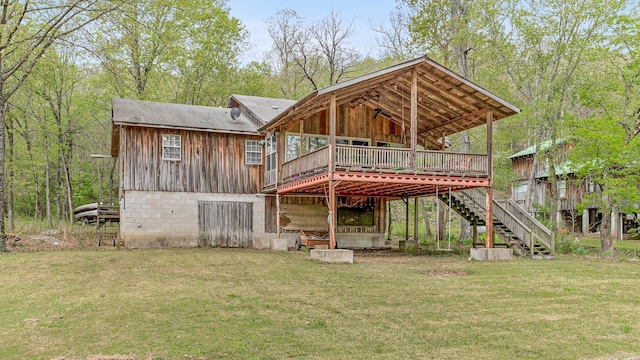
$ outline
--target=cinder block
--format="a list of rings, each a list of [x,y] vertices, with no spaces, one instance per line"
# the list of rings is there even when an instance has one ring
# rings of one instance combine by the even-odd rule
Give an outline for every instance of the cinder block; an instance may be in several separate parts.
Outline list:
[[[287,243],[287,239],[283,238],[277,239],[273,238],[271,239],[270,240],[270,250],[273,251],[288,251]]]
[[[483,261],[487,260],[492,261],[513,260],[513,250],[510,248],[472,248],[470,253],[473,260]]]
[[[333,263],[353,263],[353,250],[343,249],[326,250],[324,249],[312,249],[310,252],[310,256],[312,260],[316,260],[324,262]]]

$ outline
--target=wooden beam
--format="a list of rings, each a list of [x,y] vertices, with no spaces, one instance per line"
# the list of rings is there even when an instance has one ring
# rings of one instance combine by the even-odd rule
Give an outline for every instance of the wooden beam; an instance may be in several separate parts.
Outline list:
[[[411,169],[415,172],[417,168],[416,163],[417,141],[417,119],[418,115],[417,110],[417,95],[418,91],[417,84],[417,72],[415,68],[412,71],[411,96],[411,111],[410,115],[411,119],[410,127],[411,133]]]
[[[336,225],[336,198],[335,187],[336,185],[334,180],[336,148],[336,117],[337,113],[336,104],[336,98],[335,94],[331,94],[329,104],[329,162],[328,167],[329,175],[328,180],[329,178],[329,227],[330,249],[335,249],[336,245],[335,231]]]
[[[490,110],[487,114],[487,147],[488,175],[489,185],[486,190],[486,248],[492,248],[494,243],[493,238],[493,201],[492,178],[493,173],[492,166],[492,134],[493,112]]]

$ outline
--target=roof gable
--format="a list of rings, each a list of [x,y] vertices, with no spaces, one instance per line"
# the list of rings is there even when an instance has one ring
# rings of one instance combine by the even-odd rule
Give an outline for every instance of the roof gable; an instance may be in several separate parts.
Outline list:
[[[494,121],[519,113],[518,108],[479,86],[455,73],[425,56],[333,85],[313,92],[260,128],[261,131],[269,130],[291,120],[306,118],[318,112],[328,110],[331,97],[335,96],[337,105],[356,106],[366,106],[373,110],[380,108],[387,114],[392,121],[401,124],[409,121],[413,75],[416,74],[417,86],[417,136],[426,136],[433,146],[439,147],[438,138],[486,124],[486,113],[492,112]]]

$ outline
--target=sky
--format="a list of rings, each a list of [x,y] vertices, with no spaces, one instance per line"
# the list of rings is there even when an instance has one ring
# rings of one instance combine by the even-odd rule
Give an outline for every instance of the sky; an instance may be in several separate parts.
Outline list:
[[[238,18],[250,33],[251,51],[243,56],[245,61],[260,61],[264,52],[270,49],[272,42],[267,30],[267,19],[276,15],[279,10],[292,9],[308,23],[318,20],[329,15],[332,10],[338,12],[342,18],[343,22],[347,23],[353,20],[354,35],[351,41],[355,48],[363,54],[377,55],[376,44],[376,38],[378,34],[371,30],[371,24],[378,25],[383,22],[388,27],[390,13],[396,10],[396,0],[322,0],[318,1],[304,0],[227,0],[231,16]]]

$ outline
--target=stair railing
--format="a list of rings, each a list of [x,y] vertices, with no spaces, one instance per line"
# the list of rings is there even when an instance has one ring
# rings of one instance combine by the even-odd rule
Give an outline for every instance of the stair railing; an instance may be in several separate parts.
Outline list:
[[[528,247],[529,252],[533,256],[534,247],[533,242],[534,235],[532,230],[518,218],[495,200],[493,200],[493,216],[504,225],[519,239],[521,240],[524,245]],[[479,190],[475,189],[470,189],[455,193],[457,194],[461,194],[461,200],[477,214],[482,214],[482,216],[486,216],[486,194]]]
[[[537,220],[537,219],[527,212],[514,201],[510,199],[507,199],[506,204],[506,210],[517,217],[528,227],[532,229],[532,233],[536,241],[540,243],[549,249],[551,253],[555,253],[555,238],[554,233]]]

